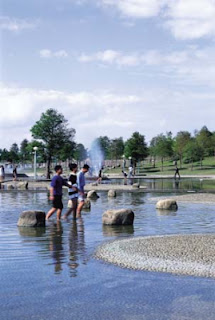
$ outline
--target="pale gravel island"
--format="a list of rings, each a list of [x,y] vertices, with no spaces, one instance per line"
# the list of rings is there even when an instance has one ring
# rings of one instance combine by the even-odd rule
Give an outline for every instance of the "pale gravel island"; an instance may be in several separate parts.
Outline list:
[[[180,195],[168,196],[168,198],[169,199],[173,199],[178,202],[184,202],[210,204],[215,204],[215,194],[211,193],[195,193],[189,192],[186,194]],[[164,200],[163,199],[167,198],[167,197],[163,196],[164,197],[153,197],[148,200],[155,202],[154,201]]]
[[[205,277],[215,278],[215,234],[206,234],[204,235],[183,235],[157,236],[133,238],[118,240],[101,245],[97,250],[95,254],[95,257],[122,267],[136,270],[140,270],[171,273],[181,275],[187,275]]]

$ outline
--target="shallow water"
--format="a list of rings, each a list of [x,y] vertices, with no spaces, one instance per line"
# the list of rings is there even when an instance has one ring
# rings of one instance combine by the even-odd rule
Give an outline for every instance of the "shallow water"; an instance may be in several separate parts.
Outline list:
[[[0,299],[0,318],[5,320],[10,319],[101,319],[161,320],[214,319],[215,309],[215,281],[212,279],[178,276],[166,274],[135,271],[123,269],[95,260],[92,255],[96,247],[104,241],[113,240],[117,238],[150,235],[170,234],[215,233],[215,209],[214,205],[198,204],[180,204],[178,212],[171,212],[167,215],[157,211],[153,202],[149,201],[151,194],[120,193],[116,199],[107,199],[107,193],[100,193],[100,199],[92,203],[91,211],[83,214],[83,218],[77,222],[69,221],[63,221],[57,224],[55,218],[47,224],[46,228],[31,229],[27,228],[18,228],[16,224],[20,213],[24,210],[31,209],[42,209],[46,211],[51,207],[46,193],[15,192],[7,193],[2,192],[0,196],[0,269],[1,280]],[[132,207],[136,215],[134,227],[102,227],[101,220],[103,211],[109,208],[120,208],[123,207]],[[65,207],[67,200],[65,196],[64,201]]]

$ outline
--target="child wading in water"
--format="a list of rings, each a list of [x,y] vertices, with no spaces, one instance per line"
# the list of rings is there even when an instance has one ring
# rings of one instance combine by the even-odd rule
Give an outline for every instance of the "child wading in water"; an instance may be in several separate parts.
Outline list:
[[[65,220],[73,211],[73,218],[75,221],[76,217],[76,213],[78,204],[78,200],[79,192],[78,194],[77,176],[76,177],[77,169],[77,164],[72,163],[72,164],[69,165],[69,167],[71,171],[71,173],[68,180],[68,184],[70,184],[70,186],[68,189],[69,200],[68,204],[68,208],[69,208],[65,215],[63,217]]]
[[[62,189],[63,185],[70,187],[70,185],[66,182],[64,180],[61,176],[61,175],[63,172],[62,166],[58,165],[56,165],[55,168],[56,175],[52,178],[50,190],[50,200],[54,201],[53,202],[53,206],[47,214],[46,219],[47,221],[57,210],[57,220],[60,220],[63,207],[62,198]]]

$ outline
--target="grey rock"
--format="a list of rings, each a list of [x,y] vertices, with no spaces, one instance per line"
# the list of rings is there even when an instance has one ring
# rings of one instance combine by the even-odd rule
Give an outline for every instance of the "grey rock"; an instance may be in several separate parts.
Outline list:
[[[92,190],[87,193],[87,198],[90,199],[98,199],[99,197],[96,191],[94,190]]]
[[[44,227],[45,225],[45,216],[46,218],[45,212],[41,211],[26,211],[22,212],[19,218],[18,223],[17,225],[20,227]]]
[[[177,210],[178,208],[177,202],[173,199],[163,199],[165,200],[161,200],[157,202],[156,207],[157,209],[164,210]]]
[[[11,190],[15,189],[14,185],[10,184],[7,185],[7,190]]]
[[[135,183],[131,186],[135,189],[139,189],[140,188],[140,184],[139,183]]]
[[[109,190],[108,193],[108,197],[109,197],[112,198],[110,197],[115,198],[117,195],[115,190]]]
[[[130,209],[122,209],[118,210],[109,210],[105,212],[104,213],[102,219],[103,224],[108,225],[133,225],[134,219],[134,214],[132,210]]]
[[[90,199],[86,198],[88,199],[85,199],[84,203],[83,210],[90,210],[91,208],[91,203]]]
[[[17,189],[24,190],[28,189],[28,182],[19,182],[17,185]]]

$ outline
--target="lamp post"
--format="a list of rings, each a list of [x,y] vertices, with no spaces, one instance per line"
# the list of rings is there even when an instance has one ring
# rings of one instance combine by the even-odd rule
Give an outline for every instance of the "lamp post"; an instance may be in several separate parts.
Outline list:
[[[34,179],[36,180],[37,179],[36,170],[37,158],[37,154],[36,153],[38,149],[39,148],[35,146],[34,148],[33,146],[34,154]]]

